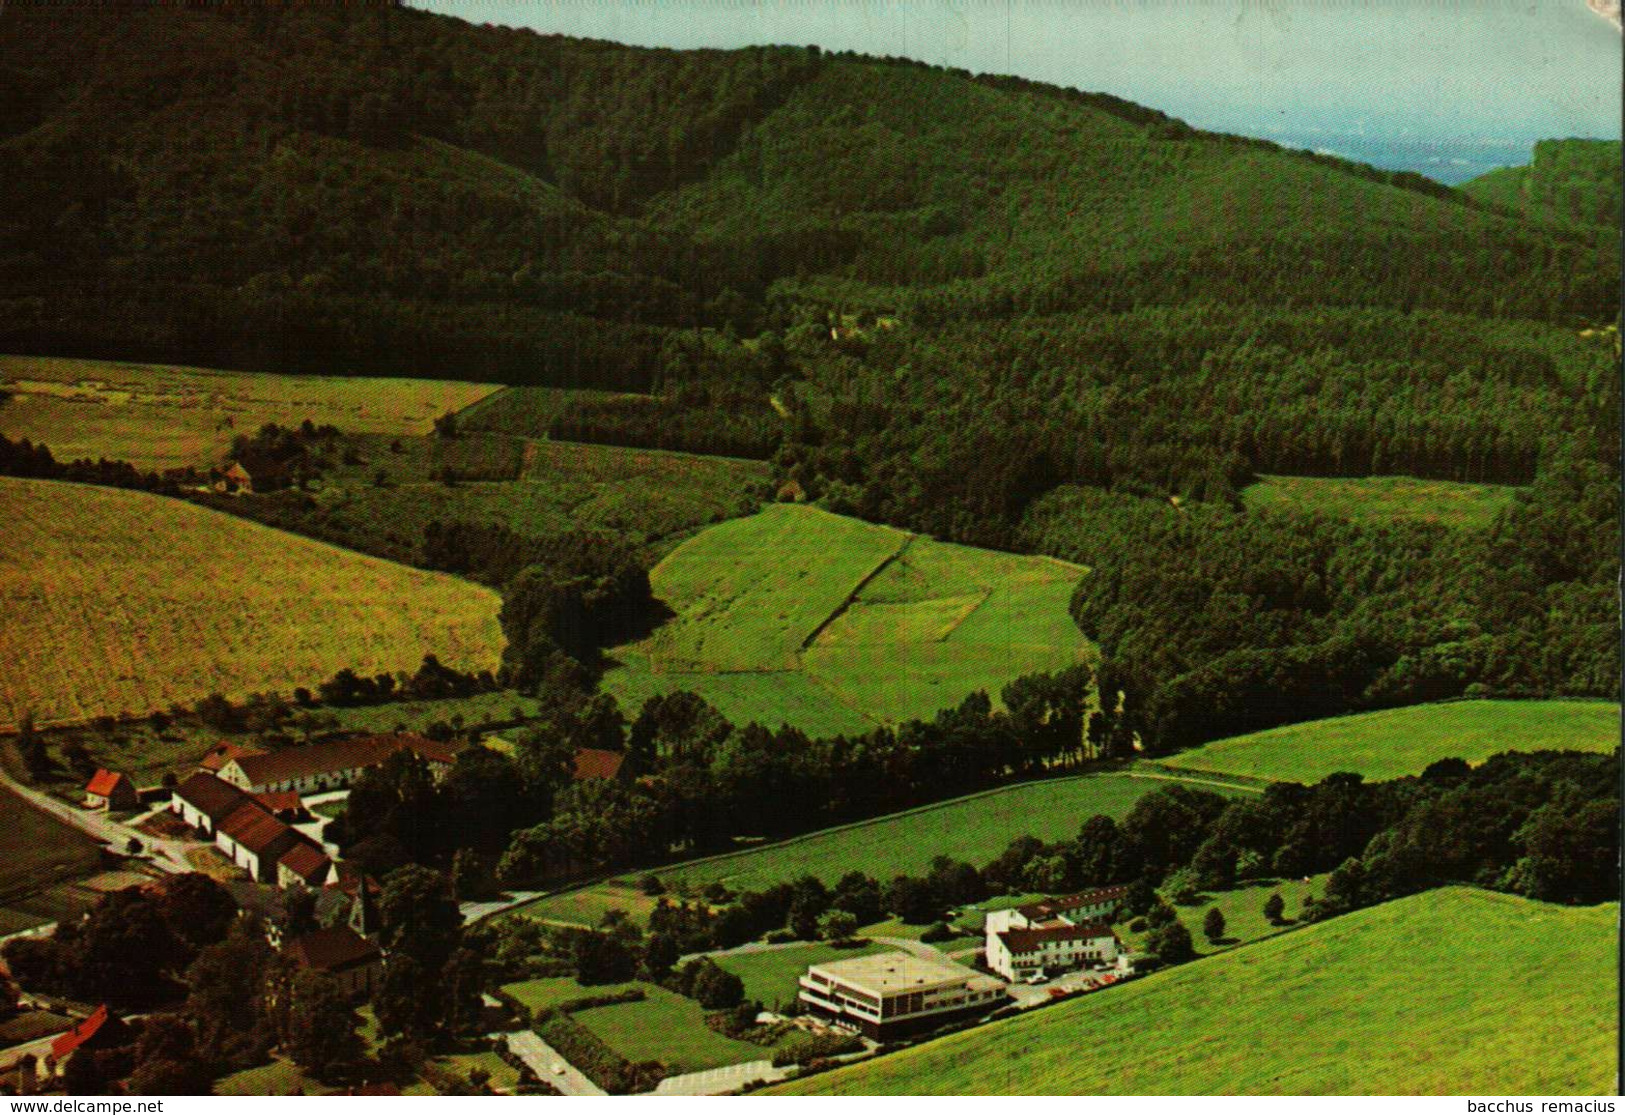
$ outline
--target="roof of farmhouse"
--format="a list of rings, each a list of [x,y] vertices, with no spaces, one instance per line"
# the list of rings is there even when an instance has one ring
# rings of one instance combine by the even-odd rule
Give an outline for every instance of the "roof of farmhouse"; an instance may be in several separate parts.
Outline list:
[[[1044,943],[1086,940],[1116,937],[1110,926],[1102,922],[1092,922],[1075,925],[1064,924],[1039,928],[1006,930],[998,935],[1013,954],[1021,954],[1033,951]]]
[[[1129,889],[1125,884],[1044,899],[1039,902],[1019,907],[1019,912],[1030,920],[1040,920],[1071,911],[1123,898]]]
[[[973,970],[951,962],[928,959],[901,952],[894,952],[860,957],[812,966],[812,971],[855,988],[880,996],[933,989],[986,979]]]
[[[455,758],[446,747],[426,737],[410,733],[402,733],[331,741],[287,748],[266,754],[239,757],[234,762],[254,785],[342,772],[380,763],[399,750],[408,749],[432,762],[450,763]]]

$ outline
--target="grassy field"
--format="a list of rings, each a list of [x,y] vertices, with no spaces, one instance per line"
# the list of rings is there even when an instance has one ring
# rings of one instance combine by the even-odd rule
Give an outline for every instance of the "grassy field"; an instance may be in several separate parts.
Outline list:
[[[1305,896],[1322,896],[1327,874],[1244,885],[1228,891],[1201,895],[1201,901],[1189,906],[1175,906],[1178,916],[1190,932],[1197,954],[1207,955],[1244,945],[1278,934],[1295,924],[1302,911]],[[1208,910],[1218,908],[1226,920],[1226,933],[1215,942],[1210,942],[1203,932],[1203,922]],[[1272,893],[1280,893],[1284,902],[1284,926],[1273,925],[1264,918],[1262,908]],[[1118,934],[1131,951],[1142,951],[1145,933],[1134,933],[1126,922],[1116,927]]]
[[[630,710],[653,694],[685,687],[699,693],[737,723],[790,724],[816,735],[859,732],[878,724],[928,717],[979,689],[996,699],[1003,684],[1025,673],[1056,669],[1085,660],[1092,651],[1067,614],[1069,596],[1085,569],[1048,559],[1015,556],[951,545],[801,506],[775,504],[757,515],[720,524],[683,543],[654,569],[651,582],[678,616],[643,642],[612,652],[621,666],[607,673],[604,684]]]
[[[48,444],[59,461],[83,457],[127,460],[146,470],[217,464],[237,434],[251,434],[268,421],[295,427],[307,418],[318,425],[331,424],[345,431],[400,435],[428,433],[436,416],[463,408],[497,390],[494,385],[434,380],[267,375],[148,364],[0,355],[0,387],[13,396],[0,406],[0,433]]]
[[[798,994],[799,980],[809,966],[895,950],[890,946],[874,944],[843,948],[821,943],[810,943],[803,946],[759,952],[717,957],[715,962],[725,970],[739,976],[744,983],[746,999],[760,1002],[769,1010],[794,1000]]]
[[[635,982],[606,985],[583,986],[572,976],[530,979],[503,985],[501,990],[512,997],[530,1013],[592,996],[617,994],[641,986]]]
[[[51,893],[61,884],[93,874],[100,869],[100,845],[78,829],[62,823],[10,791],[0,788],[0,934],[19,931],[72,913],[71,904],[63,896]]]
[[[748,490],[768,478],[767,465],[757,462],[562,442],[526,441],[505,435],[469,434],[451,440],[432,438],[347,437],[343,440],[351,460],[333,464],[313,494],[325,534],[363,551],[399,558],[414,556],[427,523],[462,521],[502,525],[529,537],[543,537],[578,530],[609,532],[640,548],[651,561],[657,560],[695,530],[756,508]],[[464,478],[451,485],[438,479],[448,467]]]
[[[1617,903],[1588,909],[1553,906],[1455,887],[1364,910],[1009,1021],[995,1023],[777,1089],[784,1092],[827,1094],[1267,1094],[1575,1095],[1613,1092],[1617,1062]],[[1104,1032],[1133,1035],[1131,1054],[1080,1056],[1079,1035]]]
[[[642,983],[647,998],[641,1001],[615,1004],[576,1012],[571,1016],[630,1061],[659,1061],[674,1075],[765,1059],[772,1053],[764,1047],[726,1037],[707,1027],[700,1003],[653,984]]]
[[[885,881],[900,873],[922,874],[939,853],[980,865],[1005,849],[1014,837],[1030,834],[1047,841],[1074,837],[1085,820],[1100,812],[1121,819],[1141,796],[1160,787],[1160,782],[1115,774],[1093,774],[1021,784],[808,835],[746,851],[674,865],[656,872],[669,888],[680,887],[693,894],[718,881],[733,890],[760,889],[810,873],[832,884],[848,871],[860,870]],[[655,902],[637,890],[635,874],[542,898],[519,909],[515,915],[592,926],[610,909],[625,910],[635,922],[643,922]]]
[[[1508,486],[1418,479],[1401,476],[1334,478],[1291,476],[1265,476],[1245,489],[1242,496],[1248,509],[1320,514],[1332,518],[1375,524],[1402,522],[1436,523],[1455,529],[1477,530],[1488,527],[1501,511],[1512,504],[1516,489]]]
[[[426,652],[457,668],[494,668],[502,647],[496,593],[457,579],[365,557],[171,499],[91,486],[0,478],[0,500],[11,542],[0,559],[0,609],[9,618],[0,637],[0,727],[32,710],[41,724],[153,710],[219,692],[231,697],[314,684],[346,666],[365,674],[416,668]]]
[[[1610,752],[1620,740],[1620,706],[1609,702],[1554,700],[1524,701],[1477,700],[1414,706],[1297,724],[1211,743],[1172,757],[1169,767],[1259,779],[1312,783],[1336,771],[1355,771],[1374,781],[1419,773],[1435,760],[1454,756],[1475,763],[1503,751],[1566,750]]]

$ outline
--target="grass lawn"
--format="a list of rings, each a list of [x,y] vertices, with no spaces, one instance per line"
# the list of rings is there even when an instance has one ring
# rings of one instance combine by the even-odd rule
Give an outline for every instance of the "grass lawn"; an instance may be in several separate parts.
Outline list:
[[[275,1058],[266,1064],[231,1074],[216,1081],[213,1088],[214,1094],[224,1096],[263,1096],[320,1095],[333,1090],[333,1086],[319,1082],[307,1076],[292,1062],[279,1058]]]
[[[979,1027],[875,1060],[783,1086],[775,1091],[810,1094],[1117,1094],[1585,1095],[1613,1093],[1618,1063],[1617,904],[1588,908],[1559,907],[1465,888],[1448,888],[1373,907],[1014,1019]],[[1133,1035],[1133,1056],[1080,1056],[1078,1035],[1102,1032]]]
[[[1423,522],[1440,524],[1455,529],[1480,530],[1490,526],[1498,513],[1512,504],[1517,489],[1507,486],[1417,479],[1403,476],[1336,478],[1290,476],[1264,476],[1243,491],[1244,505],[1253,510],[1320,514],[1333,518],[1373,524],[1401,522]]]
[[[651,695],[681,688],[701,693],[736,723],[791,724],[813,735],[855,734],[877,725],[928,717],[979,689],[997,701],[1002,686],[1021,674],[1057,669],[1089,659],[1094,651],[1069,617],[1068,601],[1085,568],[1057,561],[957,546],[797,505],[772,505],[758,514],[712,527],[682,544],[653,570],[651,583],[678,615],[642,642],[611,653],[622,664],[605,675],[604,684],[630,710]]]
[[[623,910],[634,923],[644,924],[657,902],[627,880],[610,880],[542,898],[521,908],[519,915],[539,920],[579,925],[591,928],[599,925],[606,914],[613,910]]]
[[[630,1061],[659,1061],[674,1075],[765,1059],[772,1055],[765,1047],[728,1038],[710,1029],[705,1023],[703,1010],[697,1002],[652,984],[641,984],[647,996],[644,1001],[615,1004],[576,1012],[571,1016]]]
[[[538,699],[508,689],[465,697],[440,700],[408,701],[357,707],[324,707],[316,711],[318,715],[331,715],[337,722],[338,730],[385,732],[403,727],[409,730],[422,730],[435,723],[454,723],[457,717],[468,728],[535,717],[543,708]]]
[[[635,982],[605,985],[584,986],[571,976],[532,979],[504,985],[501,990],[511,996],[530,1012],[593,996],[616,994],[641,985]]]
[[[1359,772],[1372,781],[1418,774],[1434,760],[1455,756],[1476,763],[1500,752],[1550,749],[1609,752],[1620,740],[1620,705],[1601,701],[1557,700],[1512,701],[1477,700],[1413,706],[1297,724],[1211,743],[1170,758],[1168,767],[1261,779],[1312,783],[1336,771]]]
[[[890,946],[878,944],[861,944],[847,949],[823,943],[809,943],[789,948],[716,957],[716,963],[725,970],[739,976],[744,983],[746,999],[759,1001],[769,1010],[793,1001],[798,993],[798,982],[808,966],[895,950]]]
[[[1141,796],[1160,787],[1158,782],[1114,774],[1092,774],[1020,784],[798,838],[749,851],[674,866],[658,872],[663,881],[681,880],[696,889],[717,881],[735,890],[760,889],[810,873],[832,884],[848,871],[860,870],[884,881],[900,874],[923,874],[933,857],[940,854],[979,865],[1003,851],[1015,837],[1030,834],[1047,841],[1074,837],[1086,819],[1100,813],[1121,819]]]
[[[498,1091],[512,1092],[519,1086],[519,1072],[506,1062],[495,1051],[485,1050],[477,1052],[447,1055],[433,1058],[430,1067],[463,1080],[467,1079],[470,1071],[477,1068],[485,1071],[488,1075],[488,1084]]]
[[[1202,895],[1201,902],[1190,906],[1174,905],[1179,918],[1190,932],[1197,954],[1204,955],[1219,952],[1278,934],[1295,925],[1302,912],[1304,897],[1312,895],[1319,899],[1323,892],[1327,873],[1305,879],[1300,878],[1240,886],[1233,890]],[[1208,911],[1218,907],[1226,920],[1226,932],[1216,943],[1208,940],[1203,931],[1203,923]],[[1262,906],[1273,893],[1280,893],[1284,902],[1284,926],[1271,925],[1263,916]],[[1115,927],[1120,937],[1131,951],[1142,951],[1145,934],[1132,932],[1125,921]]]

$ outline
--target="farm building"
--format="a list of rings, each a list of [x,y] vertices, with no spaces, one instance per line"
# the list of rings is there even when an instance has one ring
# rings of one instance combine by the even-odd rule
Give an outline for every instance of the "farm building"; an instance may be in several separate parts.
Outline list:
[[[985,954],[988,967],[1008,979],[1017,980],[1045,972],[1074,968],[1087,964],[1109,965],[1118,962],[1122,944],[1108,924],[1128,890],[1119,886],[1046,899],[1039,902],[988,914],[985,925]]]
[[[626,755],[622,752],[592,748],[578,748],[575,753],[572,777],[576,781],[591,779],[605,779],[614,780],[620,776]]]
[[[347,923],[324,928],[290,941],[283,950],[297,966],[320,972],[334,978],[347,993],[358,998],[370,995],[381,979],[385,953],[375,940],[379,929],[378,919],[373,903],[373,888],[369,880],[362,878],[352,901]]]
[[[235,743],[224,742],[212,748],[200,759],[199,768],[212,773],[217,773],[228,763],[234,759],[264,754],[263,750]]]
[[[240,492],[262,493],[275,491],[290,487],[294,480],[294,473],[288,462],[276,461],[268,458],[261,460],[239,460],[230,462],[220,472],[214,486],[217,491],[224,493]]]
[[[799,1001],[811,1012],[880,1042],[927,1032],[950,1022],[985,1014],[1005,1003],[1004,983],[953,963],[898,952],[859,957],[810,967],[800,981]]]
[[[243,791],[210,773],[198,772],[190,776],[171,793],[170,810],[179,815],[186,824],[212,840],[221,821],[241,804],[245,797]]]
[[[124,810],[137,808],[140,803],[140,797],[133,781],[124,773],[98,769],[85,786],[85,804],[87,808],[97,809]]]
[[[333,874],[333,865],[314,842],[290,826],[272,808],[289,800],[279,795],[257,797],[207,772],[196,772],[174,790],[169,808],[189,825],[214,841],[221,852],[256,881],[284,886],[326,884]]]
[[[79,1050],[92,1051],[115,1048],[128,1043],[132,1037],[129,1026],[103,1004],[83,1020],[59,1036],[52,1042],[46,1062],[47,1073],[59,1073],[70,1058]]]
[[[425,760],[439,777],[448,770],[455,757],[450,749],[426,737],[409,732],[330,741],[231,759],[221,768],[220,778],[242,790],[255,794],[271,791],[319,792],[345,788],[364,771],[379,765],[399,751],[408,750]]]

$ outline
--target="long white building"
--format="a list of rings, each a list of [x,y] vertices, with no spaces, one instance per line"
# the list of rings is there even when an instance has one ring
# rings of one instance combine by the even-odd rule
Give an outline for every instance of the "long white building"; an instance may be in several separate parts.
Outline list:
[[[1040,975],[1091,965],[1099,966],[1120,965],[1123,947],[1110,924],[1128,888],[1117,886],[1058,897],[988,914],[985,924],[985,959],[989,969],[1014,982]]]

